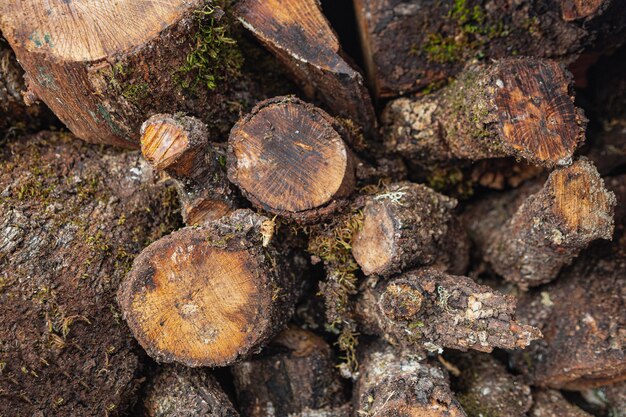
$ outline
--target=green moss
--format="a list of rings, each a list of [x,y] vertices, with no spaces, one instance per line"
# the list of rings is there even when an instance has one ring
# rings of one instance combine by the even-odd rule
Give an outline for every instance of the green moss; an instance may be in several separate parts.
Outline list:
[[[470,393],[465,393],[461,394],[457,394],[457,398],[462,406],[464,411],[467,413],[468,417],[499,417],[498,413],[488,407],[485,407],[482,400],[474,395]]]
[[[434,62],[439,63],[455,62],[460,58],[463,52],[463,44],[458,42],[451,36],[447,36],[445,37],[440,34],[429,34],[426,39],[426,40],[422,46],[422,50],[426,53],[429,59]]]
[[[143,83],[135,84],[130,84],[125,87],[123,93],[122,91],[122,96],[131,102],[135,102],[144,98],[147,97],[149,88],[147,83]]]
[[[439,192],[451,193],[460,198],[468,198],[472,196],[474,191],[471,179],[466,178],[462,170],[457,167],[452,167],[450,168],[436,168],[432,170],[426,181],[429,187]]]

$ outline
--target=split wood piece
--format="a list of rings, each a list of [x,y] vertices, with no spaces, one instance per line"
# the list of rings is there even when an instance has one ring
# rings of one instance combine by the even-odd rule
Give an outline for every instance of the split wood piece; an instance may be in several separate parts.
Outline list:
[[[331,348],[323,339],[311,332],[292,327],[281,332],[265,349],[263,356],[236,364],[231,368],[237,393],[238,403],[243,414],[248,417],[283,416],[292,416],[316,410],[328,409],[342,405],[346,402],[342,392],[343,388],[336,371]]]
[[[366,197],[361,228],[355,232],[352,242],[352,254],[366,276],[373,274],[388,276],[418,265],[434,265],[455,274],[463,274],[469,262],[469,242],[466,234],[453,213],[458,201],[438,193],[423,185],[404,182],[394,184],[377,194]]]
[[[614,248],[603,247],[599,255],[581,257],[574,265],[563,272],[555,282],[529,293],[520,300],[519,317],[542,331],[544,339],[534,343],[523,353],[515,353],[512,359],[516,368],[525,373],[533,385],[558,389],[582,390],[626,380],[626,278],[623,272],[626,267],[626,258],[617,244]]]
[[[162,238],[148,247],[135,259],[132,269],[120,287],[118,300],[131,330],[148,354],[159,362],[176,362],[189,366],[220,366],[227,365],[258,351],[268,340],[276,334],[291,315],[298,295],[295,279],[272,245],[269,219],[247,210],[237,210],[230,215],[198,227],[186,227]]]
[[[614,207],[616,203],[615,195],[606,189],[602,179],[591,162],[582,158],[571,166],[553,171],[539,191],[536,184],[523,187],[517,194],[497,195],[483,200],[466,211],[464,217],[470,234],[482,252],[484,257],[498,274],[524,289],[552,281],[563,267],[569,265],[576,256],[595,239],[611,239],[614,228]]]
[[[553,390],[538,390],[533,393],[533,406],[528,415],[530,417],[592,417],[592,416],[576,406],[568,402],[559,391]]]
[[[453,361],[462,371],[459,377],[458,386],[455,390],[458,399],[469,417],[489,416],[494,417],[525,417],[532,404],[532,397],[530,387],[524,384],[520,376],[515,376],[508,372],[504,365],[489,354],[472,353],[457,357]]]
[[[183,219],[188,226],[216,220],[232,211],[236,205],[234,193],[226,176],[225,155],[217,155],[217,146],[209,144],[208,139],[209,134],[206,126],[196,118],[185,116],[160,114],[152,116],[141,127],[141,146],[143,155],[154,168],[168,173],[176,182],[182,206]],[[221,157],[224,164],[220,164]]]
[[[567,62],[573,62],[582,48],[595,45],[600,49],[612,49],[624,41],[623,32],[626,28],[625,11],[620,0],[596,0],[588,1],[570,0],[554,1],[549,3],[533,0],[521,0],[512,5],[510,0],[494,0],[487,3],[480,0],[448,0],[426,5],[420,0],[353,0],[355,7],[367,74],[377,97],[394,97],[424,88],[434,87],[457,74],[467,61],[478,58],[490,60],[510,56],[513,50],[516,55],[558,59]]]
[[[626,382],[622,382],[615,384],[609,385],[599,388],[586,390],[581,393],[587,402],[591,404],[595,409],[591,411],[598,411],[598,415],[604,415],[612,417],[626,417]]]
[[[234,42],[225,31],[224,13],[210,0],[171,0],[158,2],[130,0],[95,2],[55,0],[47,1],[26,0],[0,3],[0,28],[13,49],[26,73],[29,95],[44,101],[75,135],[87,141],[137,148],[139,144],[139,127],[153,113],[184,111],[207,117],[218,118],[212,112],[223,100],[229,84],[226,80],[233,78],[241,62]]]
[[[178,226],[179,218],[176,213],[175,191],[158,184],[152,170],[137,152],[123,152],[88,145],[69,134],[44,132],[30,137],[19,137],[4,143],[0,159],[0,188],[3,192],[0,202],[0,327],[0,416],[35,416],[52,415],[60,417],[123,415],[134,399],[142,380],[142,355],[121,319],[114,296],[124,274],[145,243]]]
[[[347,136],[342,127],[324,111],[294,97],[277,97],[260,103],[234,126],[229,137],[228,156],[228,178],[241,189],[245,196],[257,206],[269,212],[302,221],[311,221],[331,213],[347,201],[343,200],[355,189],[355,158],[344,141]]]
[[[403,98],[395,100],[388,104],[382,116],[385,146],[389,149],[426,166],[449,162],[456,159],[475,160],[507,156],[524,159],[534,164],[549,167],[569,165],[578,144],[584,140],[586,120],[581,110],[575,107],[571,89],[571,75],[555,61],[527,58],[506,58],[489,65],[475,64],[467,67],[452,84],[434,94],[419,98]]]
[[[430,363],[420,358],[411,352],[401,351],[381,342],[375,342],[364,350],[361,355],[359,375],[354,391],[353,399],[356,415],[381,416],[401,416],[462,417],[467,416],[450,390],[448,375],[445,370],[438,365]]]
[[[195,416],[210,417],[238,417],[239,415],[225,393],[212,375],[205,369],[195,369],[172,366],[160,367],[160,371],[148,387],[143,403],[146,417],[191,417]]]
[[[350,119],[364,130],[368,136],[375,135],[377,122],[370,96],[364,84],[362,75],[357,71],[344,59],[337,36],[326,19],[317,0],[240,0],[236,7],[235,11],[243,25],[255,35],[290,71],[309,99],[318,99],[324,103],[333,115]]]
[[[365,283],[363,291],[356,307],[356,314],[366,333],[380,336],[391,343],[412,349],[418,348],[430,351],[440,351],[443,347],[463,350],[472,349],[489,353],[495,348],[513,349],[524,348],[533,341],[541,337],[541,332],[533,327],[522,324],[515,320],[515,297],[501,294],[488,287],[476,284],[471,278],[460,276],[453,276],[431,268],[426,268],[407,272],[387,281],[379,281],[371,278]]]

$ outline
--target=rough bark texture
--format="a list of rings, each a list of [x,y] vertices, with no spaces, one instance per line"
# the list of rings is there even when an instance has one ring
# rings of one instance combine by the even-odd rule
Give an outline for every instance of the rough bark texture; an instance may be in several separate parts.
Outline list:
[[[83,4],[79,7],[64,0],[45,2],[27,0],[18,2],[3,2],[0,6],[0,27],[25,71],[31,97],[40,98],[79,137],[87,141],[135,148],[139,146],[139,127],[151,114],[181,111],[191,113],[206,121],[216,134],[227,132],[237,116],[237,111],[261,98],[266,98],[264,91],[272,84],[265,73],[262,80],[250,73],[241,78],[242,58],[231,30],[232,20],[217,6],[225,1],[199,0],[186,1],[176,0],[161,2],[126,0]]]
[[[279,334],[266,349],[261,357],[237,364],[231,368],[237,393],[238,402],[243,415],[250,417],[263,417],[267,416],[284,417],[309,414],[317,410],[322,413],[340,406],[346,402],[335,366],[330,346],[318,336],[310,332],[296,328],[289,328]]]
[[[528,415],[530,417],[561,417],[565,416],[570,417],[590,417],[592,416],[567,401],[559,391],[551,390],[538,390],[533,393],[533,406]]]
[[[508,349],[525,348],[534,340],[541,337],[541,333],[536,328],[522,324],[515,320],[515,298],[501,294],[485,286],[476,284],[472,279],[460,276],[452,276],[433,269],[419,269],[404,273],[390,280],[378,282],[375,278],[368,281],[356,307],[357,314],[365,332],[381,336],[391,343],[412,349],[418,348],[430,351],[440,351],[443,347],[464,350],[473,349],[490,353],[496,347]]]
[[[217,144],[209,145],[208,128],[196,118],[186,116],[157,114],[153,116],[142,125],[141,147],[143,155],[155,169],[164,171],[175,179],[182,207],[183,219],[188,226],[216,220],[232,211],[236,206],[236,196],[226,176],[225,163],[226,159],[225,154],[221,152]]]
[[[176,362],[189,366],[223,366],[256,352],[279,331],[291,315],[301,287],[286,262],[288,252],[279,253],[272,243],[273,225],[269,219],[248,210],[237,210],[230,215],[198,227],[185,227],[150,245],[135,259],[132,269],[121,285],[118,296],[120,305],[133,334],[150,356],[160,362]]]
[[[144,412],[146,417],[239,417],[238,413],[214,377],[205,369],[194,369],[172,366],[165,366],[159,370],[158,375],[151,381],[144,400]]]
[[[454,397],[449,385],[448,375],[444,369],[438,365],[430,363],[408,352],[397,350],[390,346],[383,343],[376,343],[369,346],[363,351],[359,375],[353,394],[353,401],[356,415],[377,416],[404,416],[417,417],[421,416],[436,417],[456,417],[467,416]]]
[[[375,195],[367,196],[363,212],[362,226],[355,234],[352,241],[352,254],[366,276],[373,274],[388,276],[418,265],[434,265],[455,274],[463,274],[469,262],[469,241],[454,213],[457,201],[436,192],[426,186],[405,182],[391,185]]]
[[[528,58],[506,58],[489,65],[481,64],[470,65],[452,84],[434,94],[415,99],[403,98],[395,100],[388,104],[382,115],[385,146],[389,149],[424,165],[430,165],[458,159],[475,160],[506,156],[512,156],[525,159],[534,164],[550,167],[570,164],[576,147],[584,138],[586,120],[581,111],[574,106],[569,73],[554,61]]]
[[[623,32],[626,27],[623,4],[618,0],[603,0],[601,6],[593,8],[599,1],[584,2],[564,0],[559,3],[534,0],[454,0],[435,1],[413,0],[354,0],[368,75],[377,96],[391,97],[432,85],[458,73],[466,61],[475,58],[495,59],[514,55],[553,58],[568,62],[573,61],[582,48],[592,45],[597,38],[602,38],[598,45],[608,49],[623,42]]]
[[[341,201],[355,189],[355,158],[345,142],[349,137],[342,127],[325,112],[294,97],[277,97],[260,103],[234,126],[229,137],[228,156],[228,178],[241,189],[245,196],[257,206],[269,212],[303,221],[310,221],[331,213],[346,201]]]
[[[5,146],[0,157],[0,316],[0,416],[113,416],[124,410],[133,397],[140,380],[140,351],[120,317],[115,300],[115,291],[134,257],[142,247],[178,225],[177,206],[173,190],[158,186],[150,168],[137,153],[121,153],[86,145],[67,134],[42,133],[30,138],[22,138]]]
[[[601,412],[610,417],[626,417],[626,382],[619,383],[593,389],[586,390],[581,393],[587,402],[591,404],[599,413]]]
[[[523,289],[551,281],[556,277],[561,268],[569,264],[591,242],[597,239],[611,239],[614,227],[613,215],[616,201],[614,194],[605,188],[604,182],[591,162],[582,158],[569,167],[558,169],[551,173],[544,185],[536,192],[537,185],[529,185],[516,194],[498,195],[484,199],[463,214],[471,236],[495,271],[506,279],[517,284]]]
[[[236,13],[243,25],[253,33],[289,70],[306,95],[311,99],[317,98],[325,104],[333,115],[350,119],[370,135],[374,134],[377,123],[370,97],[360,73],[353,68],[344,58],[337,36],[324,16],[317,0],[240,0],[236,7]]]
[[[611,249],[601,246],[595,255],[591,254],[578,259],[574,265],[563,272],[557,281],[532,292],[521,299],[518,311],[520,318],[541,329],[545,339],[534,342],[525,352],[516,353],[513,358],[515,366],[524,373],[534,385],[559,389],[586,389],[626,380],[626,358],[625,354],[626,338],[626,280],[623,273],[626,267],[626,257],[619,247]]]

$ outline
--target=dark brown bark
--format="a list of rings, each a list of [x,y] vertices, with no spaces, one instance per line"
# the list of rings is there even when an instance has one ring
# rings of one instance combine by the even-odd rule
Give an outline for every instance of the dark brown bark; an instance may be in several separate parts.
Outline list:
[[[288,328],[279,334],[264,351],[263,356],[234,365],[231,369],[237,393],[238,402],[243,415],[250,417],[263,417],[267,416],[284,417],[312,413],[316,410],[323,412],[342,405],[346,402],[335,366],[334,360],[330,346],[318,336],[310,332],[296,328]]]
[[[601,48],[610,49],[623,42],[623,32],[626,27],[623,4],[618,0],[569,1],[549,2],[534,0],[445,0],[436,2],[417,0],[354,0],[368,75],[377,96],[393,97],[433,85],[458,73],[467,61],[473,59],[496,59],[514,55],[559,59],[566,62],[572,62],[584,47],[592,46],[595,40]]]
[[[538,390],[533,393],[533,406],[528,415],[530,417],[561,417],[565,416],[570,417],[591,417],[591,415],[567,401],[559,391],[551,390]]]
[[[355,189],[355,158],[344,140],[349,140],[344,128],[324,111],[293,97],[277,97],[260,103],[234,126],[229,137],[228,156],[228,178],[241,189],[245,196],[257,206],[272,213],[302,221],[312,221],[332,212],[345,203],[345,198]]]
[[[535,328],[521,323],[515,320],[515,298],[501,294],[491,288],[477,284],[470,278],[450,275],[436,270],[427,268],[407,272],[387,281],[378,281],[374,278],[366,282],[356,308],[356,313],[365,333],[379,335],[394,345],[398,345],[411,349],[425,349],[429,351],[441,351],[444,347],[462,350],[473,349],[490,353],[495,347],[508,349],[525,348],[533,341],[541,337],[541,332]]]
[[[317,98],[325,104],[334,116],[350,119],[364,130],[370,136],[375,134],[377,121],[369,94],[364,84],[362,76],[344,59],[337,36],[326,19],[317,0],[240,0],[236,7],[236,13],[243,24],[250,31],[286,66],[309,99]]]
[[[440,269],[456,274],[463,274],[469,262],[469,243],[464,231],[455,216],[454,211],[458,201],[435,192],[426,186],[405,182],[393,184],[376,194],[365,198],[362,225],[356,232],[352,241],[352,254],[366,276],[373,274],[388,276],[418,265],[434,265]]]
[[[120,305],[133,334],[150,356],[160,362],[175,362],[190,366],[220,366],[227,365],[259,351],[264,344],[279,331],[293,312],[300,286],[285,259],[286,252],[279,254],[272,241],[273,225],[270,219],[247,210],[238,210],[229,215],[197,227],[185,227],[163,238],[146,248],[135,260],[130,272],[122,283],[118,295]]]
[[[173,366],[165,366],[160,369],[156,377],[149,384],[143,403],[146,417],[239,417],[238,413],[214,377],[205,369],[195,369]]]
[[[362,353],[362,357],[359,375],[353,394],[353,402],[356,415],[379,416],[399,416],[462,417],[466,415],[451,391],[447,373],[441,366],[428,362],[409,352],[397,350],[391,346],[379,342],[366,347]]]
[[[586,120],[581,111],[574,106],[569,73],[554,61],[528,58],[506,58],[489,65],[479,64],[471,65],[449,86],[432,95],[414,99],[408,98],[397,99],[388,104],[382,116],[386,147],[390,150],[424,165],[450,162],[456,159],[471,160],[508,156],[525,159],[534,164],[550,167],[570,164],[576,147],[584,138]]]
[[[120,317],[115,299],[115,293],[134,256],[146,245],[179,224],[175,192],[160,185],[138,152],[126,153],[86,145],[66,133],[42,133],[33,137],[20,139],[3,146],[0,157],[0,269],[0,416],[112,416],[123,412],[133,398],[141,376],[140,351]]]
[[[207,126],[194,117],[158,114],[153,116],[142,125],[141,147],[143,155],[155,169],[164,171],[175,179],[181,201],[183,219],[188,226],[216,220],[232,211],[237,206],[235,193],[227,179],[225,166],[226,157],[216,144],[209,144],[209,135]]]
[[[529,184],[514,194],[497,195],[482,200],[464,213],[465,222],[473,239],[495,271],[506,279],[517,284],[523,289],[551,281],[556,277],[561,268],[569,264],[591,242],[597,239],[611,239],[614,227],[613,217],[616,196],[605,188],[604,182],[591,162],[581,158],[569,167],[558,169],[552,172],[543,186],[539,189],[537,184]]]

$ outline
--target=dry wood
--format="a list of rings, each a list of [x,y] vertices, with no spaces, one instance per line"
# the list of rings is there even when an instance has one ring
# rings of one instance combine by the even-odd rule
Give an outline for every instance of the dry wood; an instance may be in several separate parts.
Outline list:
[[[386,147],[391,150],[424,165],[443,163],[458,159],[475,160],[506,156],[513,156],[525,159],[534,164],[550,167],[570,164],[577,145],[583,140],[586,121],[581,111],[575,107],[570,90],[570,74],[554,61],[525,58],[505,58],[490,65],[476,64],[466,68],[452,84],[436,93],[420,98],[403,98],[395,100],[388,104],[382,116]]]
[[[434,269],[425,268],[406,272],[388,281],[379,281],[371,279],[365,283],[365,288],[358,301],[356,312],[364,332],[382,337],[391,343],[413,349],[425,349],[429,351],[438,351],[445,347],[463,350],[473,349],[490,353],[496,347],[508,349],[525,348],[533,341],[541,337],[541,332],[535,328],[521,323],[515,320],[515,298],[501,294],[485,286],[476,284],[472,279],[460,276],[453,276]]]
[[[322,338],[310,332],[293,327],[285,330],[276,337],[265,350],[262,357],[239,363],[231,368],[237,393],[238,402],[244,415],[250,417],[310,415],[316,411],[325,412],[340,406],[346,402],[335,366],[330,346]]]
[[[538,390],[533,393],[533,406],[528,415],[530,417],[561,417],[565,416],[570,417],[591,417],[591,415],[567,401],[559,391],[551,390]]]
[[[581,158],[569,167],[558,169],[551,173],[546,182],[538,189],[538,184],[530,184],[514,194],[497,195],[482,200],[464,214],[470,234],[483,253],[484,259],[489,262],[497,273],[524,289],[551,281],[556,277],[561,268],[569,264],[591,242],[597,239],[611,239],[614,227],[615,195],[604,187],[604,182],[591,162]]]
[[[355,158],[345,142],[347,135],[341,126],[325,112],[294,97],[278,97],[260,103],[234,126],[229,137],[228,158],[228,178],[241,189],[245,196],[257,206],[272,213],[304,221],[316,220],[322,215],[332,213],[355,188]]]
[[[256,352],[277,332],[291,315],[299,292],[299,287],[285,260],[286,253],[279,255],[272,242],[273,225],[269,219],[247,210],[237,210],[230,215],[198,227],[185,227],[150,245],[135,259],[132,269],[120,287],[118,300],[133,334],[150,356],[160,362],[176,362],[189,366],[223,366]]]
[[[176,182],[181,202],[183,219],[188,226],[218,219],[233,210],[236,205],[235,195],[226,176],[225,163],[225,155],[218,153],[218,144],[208,144],[209,134],[205,125],[194,117],[158,114],[153,116],[142,125],[141,147],[143,155],[155,169],[167,172]]]
[[[375,274],[388,276],[418,265],[433,265],[456,274],[464,273],[469,261],[469,242],[453,211],[457,204],[456,200],[442,195],[423,185],[404,182],[391,185],[379,193],[366,197],[363,212],[362,226],[356,232],[352,241],[352,254],[365,275]]]
[[[375,134],[376,118],[369,94],[364,84],[362,76],[344,59],[338,39],[322,12],[318,0],[241,0],[236,7],[236,12],[244,26],[252,32],[288,68],[307,96],[311,99],[317,98],[323,102],[334,115],[350,119],[370,135]]]

